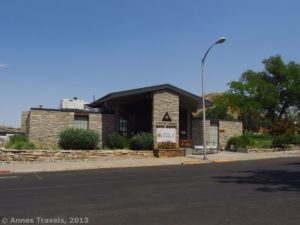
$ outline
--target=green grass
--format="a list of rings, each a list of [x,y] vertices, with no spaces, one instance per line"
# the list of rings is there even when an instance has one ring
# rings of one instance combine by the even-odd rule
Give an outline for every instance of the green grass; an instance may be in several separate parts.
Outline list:
[[[271,135],[267,134],[260,134],[248,133],[244,133],[243,135],[230,138],[228,141],[228,147],[229,145],[233,145],[237,148],[271,148],[272,146],[273,138]]]
[[[5,148],[9,149],[26,150],[31,150],[35,149],[35,145],[34,144],[29,142],[26,136],[22,135],[13,135],[15,136],[11,136],[8,142],[5,146]]]
[[[263,134],[249,133],[244,133],[243,135],[230,138],[228,141],[228,146],[233,145],[237,148],[247,147],[248,148],[271,148],[276,144],[284,143],[285,144],[299,144],[300,142],[300,135],[294,135],[292,136],[288,135],[284,135],[274,136],[267,133]]]
[[[271,135],[267,134],[255,134],[251,133],[249,134],[245,134],[249,136],[251,140],[250,145],[249,147],[256,148],[270,148],[272,147],[273,137]]]

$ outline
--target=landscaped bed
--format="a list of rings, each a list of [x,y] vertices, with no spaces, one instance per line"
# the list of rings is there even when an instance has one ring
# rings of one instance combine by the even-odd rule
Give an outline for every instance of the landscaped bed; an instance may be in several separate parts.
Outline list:
[[[254,133],[244,133],[243,135],[230,138],[227,145],[227,150],[231,151],[246,152],[252,151],[259,152],[284,151],[287,150],[292,150],[300,148],[300,135],[273,135],[266,133],[262,134]]]

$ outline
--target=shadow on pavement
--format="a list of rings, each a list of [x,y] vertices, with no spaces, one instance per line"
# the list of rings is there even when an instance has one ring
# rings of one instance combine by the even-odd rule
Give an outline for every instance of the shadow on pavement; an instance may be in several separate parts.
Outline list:
[[[297,163],[289,163],[286,165],[296,166],[300,166],[300,162],[295,162]]]
[[[260,186],[254,189],[258,191],[271,192],[279,191],[300,192],[300,171],[273,170],[249,170],[247,171],[240,171],[241,175],[233,176],[218,176],[212,177],[218,182],[223,183],[227,183],[248,184],[258,185]]]

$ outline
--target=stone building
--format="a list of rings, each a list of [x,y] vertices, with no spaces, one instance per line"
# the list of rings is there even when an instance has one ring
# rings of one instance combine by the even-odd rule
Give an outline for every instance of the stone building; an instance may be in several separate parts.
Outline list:
[[[159,147],[160,143],[172,143],[175,149],[179,149],[183,143],[192,143],[192,145],[201,145],[202,121],[193,118],[193,112],[196,112],[202,106],[202,99],[198,96],[169,84],[154,86],[111,93],[91,103],[86,105],[86,109],[53,109],[33,108],[27,113],[23,113],[22,119],[27,121],[22,123],[23,128],[26,123],[26,132],[31,142],[45,146],[52,146],[57,145],[59,133],[66,128],[71,127],[95,130],[100,136],[101,142],[98,146],[102,147],[106,145],[108,133],[117,132],[126,136],[131,136],[140,132],[148,132],[153,134],[155,148]],[[242,132],[241,122],[223,121],[209,121],[207,124],[207,140],[218,147],[223,147],[229,137],[243,133]],[[206,106],[211,107],[212,103],[206,100]]]

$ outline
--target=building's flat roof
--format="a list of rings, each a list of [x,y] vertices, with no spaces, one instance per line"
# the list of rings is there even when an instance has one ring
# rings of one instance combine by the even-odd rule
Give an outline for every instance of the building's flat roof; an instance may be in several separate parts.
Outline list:
[[[73,112],[84,113],[99,114],[99,112],[92,111],[80,109],[61,109],[45,108],[31,108],[31,110],[35,110],[50,111],[65,112]]]
[[[102,103],[106,102],[107,101],[112,100],[117,98],[126,97],[133,95],[143,94],[153,92],[164,90],[169,90],[178,94],[194,100],[195,101],[200,103],[202,102],[202,98],[196,95],[184,90],[174,86],[170,84],[161,84],[163,85],[158,85],[140,88],[122,91],[117,92],[113,92],[108,94],[89,104],[87,105],[91,107],[96,107]],[[207,107],[208,106],[212,106],[212,104],[210,101],[206,100]]]

